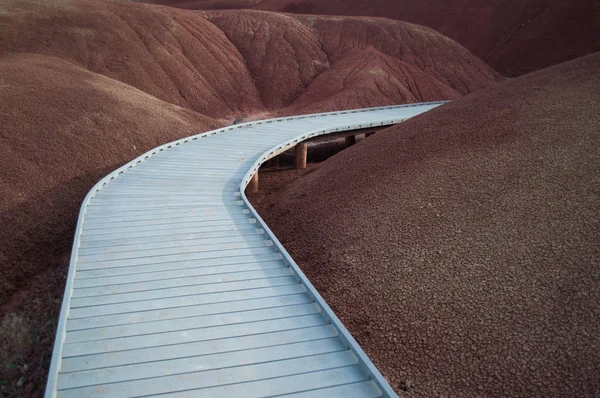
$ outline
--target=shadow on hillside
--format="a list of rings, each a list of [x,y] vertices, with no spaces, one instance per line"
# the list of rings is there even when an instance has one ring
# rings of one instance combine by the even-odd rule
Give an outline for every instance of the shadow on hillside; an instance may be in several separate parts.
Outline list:
[[[45,386],[64,289],[73,239],[80,207],[87,193],[96,182],[119,166],[115,165],[63,182],[0,214],[0,223],[3,227],[0,231],[0,276],[0,359],[0,395],[12,397],[42,397]]]

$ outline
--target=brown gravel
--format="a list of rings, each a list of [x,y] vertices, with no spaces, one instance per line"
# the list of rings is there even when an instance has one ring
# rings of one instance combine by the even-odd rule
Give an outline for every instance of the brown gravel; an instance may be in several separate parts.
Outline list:
[[[478,92],[375,135],[327,160],[316,169],[259,201],[257,208],[305,272],[398,392],[405,396],[421,397],[440,396],[480,397],[484,396],[599,397],[600,391],[600,248],[597,243],[600,224],[600,54],[594,54]],[[262,187],[269,187],[268,175],[262,176]]]

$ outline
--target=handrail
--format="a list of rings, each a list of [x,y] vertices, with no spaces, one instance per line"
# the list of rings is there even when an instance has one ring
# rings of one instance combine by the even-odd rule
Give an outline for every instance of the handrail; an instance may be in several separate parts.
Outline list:
[[[108,174],[92,187],[82,202],[77,223],[63,300],[57,328],[45,397],[52,398],[56,396],[58,377],[62,357],[61,353],[66,333],[66,326],[69,315],[70,302],[72,295],[76,264],[78,256],[84,219],[89,201],[106,185],[123,173],[159,153],[171,148],[196,140],[223,133],[229,131],[257,125],[309,118],[325,117],[332,115],[360,113],[381,110],[414,107],[428,105],[441,105],[449,101],[437,101],[420,103],[390,106],[386,106],[276,118],[248,122],[209,131],[173,141],[150,150]],[[393,390],[385,383],[381,383],[383,377],[323,299],[260,216],[252,206],[246,196],[244,191],[253,176],[265,161],[283,152],[306,139],[339,131],[353,130],[363,128],[372,127],[372,124],[353,124],[332,129],[319,129],[310,131],[269,149],[262,154],[253,164],[242,180],[239,189],[245,206],[265,231],[294,273],[296,277],[306,285],[309,294],[324,310],[323,316],[343,333],[340,336],[344,344],[348,346],[367,368],[362,370],[369,374],[386,396],[396,396]],[[387,125],[400,122],[405,119],[391,119],[377,125]]]

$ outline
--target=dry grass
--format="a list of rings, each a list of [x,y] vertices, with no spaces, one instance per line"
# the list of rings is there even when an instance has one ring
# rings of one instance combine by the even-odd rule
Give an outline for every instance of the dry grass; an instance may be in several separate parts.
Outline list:
[[[1,395],[5,396],[9,395],[18,396],[17,392],[20,391],[25,381],[25,374],[29,367],[25,362],[27,357],[34,347],[32,335],[31,323],[29,319],[20,314],[13,313],[6,316],[2,322],[0,328],[0,387]]]
[[[31,351],[33,342],[31,334],[31,324],[29,320],[22,315],[13,313],[8,315],[3,321],[0,327],[0,357],[2,357],[3,367],[12,367]]]
[[[0,315],[0,397],[29,397],[33,398],[42,397],[44,392],[57,324],[63,290],[66,277],[66,267],[60,267],[48,271],[32,279],[21,299],[22,303],[17,310],[13,309]]]
[[[46,313],[41,313],[31,319],[20,313],[12,313],[6,316],[0,325],[0,396],[7,397],[40,396],[44,388],[51,354],[53,337],[56,331],[58,307]],[[54,303],[56,300],[41,298],[33,301],[49,301],[42,303],[33,303],[34,306],[41,304],[45,307],[51,306],[50,302]]]

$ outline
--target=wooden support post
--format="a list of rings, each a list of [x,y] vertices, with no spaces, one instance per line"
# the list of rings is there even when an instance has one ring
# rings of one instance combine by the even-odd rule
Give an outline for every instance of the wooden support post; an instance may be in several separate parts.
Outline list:
[[[279,155],[275,156],[272,160],[273,160],[273,166],[277,168],[281,167],[280,166],[280,156]]]
[[[298,169],[304,169],[306,168],[307,160],[307,144],[305,143],[300,143],[296,145],[295,150],[295,168]]]
[[[345,136],[345,146],[348,147],[355,144],[356,142],[356,137],[355,135]]]
[[[259,188],[258,171],[257,171],[252,178],[248,186],[248,189],[250,193],[254,193],[258,192]]]

